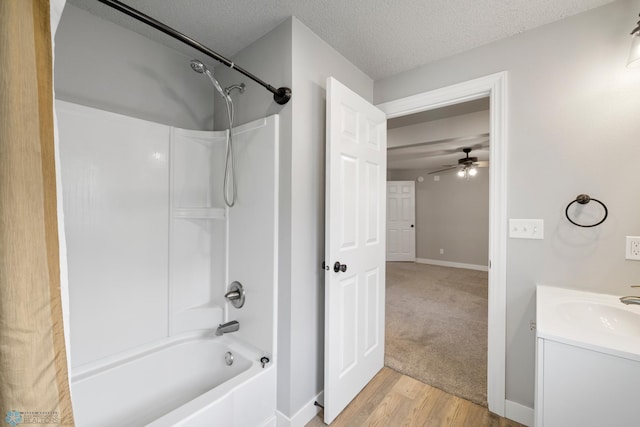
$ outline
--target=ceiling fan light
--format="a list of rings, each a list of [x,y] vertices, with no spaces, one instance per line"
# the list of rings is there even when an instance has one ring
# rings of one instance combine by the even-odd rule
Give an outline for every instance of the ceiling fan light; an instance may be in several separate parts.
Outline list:
[[[468,169],[468,174],[473,177],[477,175],[478,171],[475,167],[472,167]]]
[[[461,178],[465,177],[466,173],[466,169],[462,168],[464,169],[460,169],[457,173],[458,177],[462,177]]]

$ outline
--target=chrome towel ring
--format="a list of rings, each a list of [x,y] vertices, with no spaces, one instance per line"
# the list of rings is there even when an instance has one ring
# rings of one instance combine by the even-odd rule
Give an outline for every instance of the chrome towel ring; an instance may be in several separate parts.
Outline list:
[[[586,194],[581,194],[576,197],[577,198],[568,204],[565,210],[565,214],[567,219],[573,224],[577,226],[586,228],[590,227],[594,227],[603,223],[606,219],[608,215],[608,209],[604,203],[596,199],[592,198]],[[604,210],[604,215],[602,219],[596,223],[587,225],[578,223],[571,219],[569,215],[569,209],[571,205],[577,202],[582,205],[588,204],[591,200],[601,205]]]

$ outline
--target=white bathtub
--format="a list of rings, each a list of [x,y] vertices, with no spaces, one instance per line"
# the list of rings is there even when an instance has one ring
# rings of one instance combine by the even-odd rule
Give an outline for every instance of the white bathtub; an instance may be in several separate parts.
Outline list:
[[[231,335],[216,338],[209,336],[192,336],[173,339],[95,363],[72,369],[71,387],[75,419],[78,427],[149,426],[233,426],[242,427],[275,426],[276,391],[275,386],[275,366],[270,362],[264,369],[259,360],[263,355],[258,351],[235,341]],[[225,362],[225,354],[229,351],[234,355],[234,363],[229,367]]]

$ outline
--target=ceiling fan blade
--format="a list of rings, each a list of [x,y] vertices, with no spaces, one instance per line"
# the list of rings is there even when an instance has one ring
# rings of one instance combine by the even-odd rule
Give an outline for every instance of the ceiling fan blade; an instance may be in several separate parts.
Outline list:
[[[481,142],[470,147],[468,147],[472,149],[472,151],[475,151],[483,149],[488,149],[489,147],[489,141],[488,139],[486,140]]]
[[[480,168],[489,167],[489,161],[481,161],[474,163],[475,166]]]
[[[427,173],[429,174],[433,174],[446,171],[452,170],[457,168],[457,166],[451,166],[453,167],[448,167],[444,169],[437,170],[432,172]]]
[[[422,146],[441,144],[448,143],[455,143],[459,144],[466,143],[467,146],[470,141],[475,141],[479,139],[489,138],[489,133],[484,133],[482,134],[474,135],[463,137],[458,137],[435,140],[404,145],[400,146],[388,147],[387,150],[393,150],[413,147]]]

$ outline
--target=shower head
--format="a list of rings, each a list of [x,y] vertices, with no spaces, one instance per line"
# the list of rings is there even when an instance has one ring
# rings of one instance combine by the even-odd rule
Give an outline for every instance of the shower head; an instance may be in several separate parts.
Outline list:
[[[196,72],[201,74],[208,70],[207,69],[206,67],[201,61],[197,60],[192,60],[190,64],[192,69]]]
[[[232,132],[234,117],[233,103],[230,96],[231,86],[226,92],[221,86],[219,82],[215,79],[213,75],[201,61],[193,59],[190,63],[191,68],[196,72],[207,76],[213,84],[216,89],[224,99],[227,109],[227,114],[229,126],[227,133],[227,143],[225,165],[223,190],[224,200],[227,206],[232,207],[235,205],[237,198],[237,193],[236,176],[234,167],[233,146],[233,136]],[[229,201],[229,192],[231,192],[231,201]],[[238,87],[244,90],[244,85]]]
[[[192,60],[190,63],[191,68],[196,72],[201,74],[205,74],[211,81],[216,89],[220,94],[224,98],[229,101],[230,101],[229,95],[225,93],[220,84],[214,77],[213,75],[201,61],[197,60]]]

